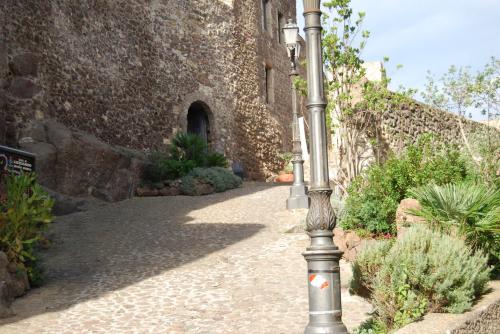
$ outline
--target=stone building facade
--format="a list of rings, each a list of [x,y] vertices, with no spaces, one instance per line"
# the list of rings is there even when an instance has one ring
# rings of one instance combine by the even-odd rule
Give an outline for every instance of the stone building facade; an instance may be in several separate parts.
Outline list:
[[[176,132],[189,130],[204,135],[212,149],[226,154],[230,160],[241,162],[250,178],[263,179],[280,166],[278,154],[290,149],[291,97],[286,50],[279,32],[287,18],[295,18],[295,0],[70,0],[60,1],[2,0],[0,7],[0,140],[15,147],[22,138],[22,128],[32,119],[53,119],[67,126],[90,133],[106,143],[147,151],[167,143]]]

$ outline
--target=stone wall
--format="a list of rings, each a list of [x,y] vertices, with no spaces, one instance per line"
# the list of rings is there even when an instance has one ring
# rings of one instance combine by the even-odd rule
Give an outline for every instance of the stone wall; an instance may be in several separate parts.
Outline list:
[[[462,324],[458,325],[452,330],[451,329],[450,334],[483,334],[498,333],[500,330],[500,299],[497,299],[482,310],[475,313],[464,322]]]
[[[375,161],[383,161],[392,153],[398,153],[410,144],[414,144],[421,135],[428,134],[433,135],[435,141],[448,144],[457,144],[463,151],[468,151],[469,147],[474,151],[476,142],[486,142],[488,137],[493,142],[500,142],[500,131],[492,126],[466,119],[449,112],[430,107],[416,101],[402,105],[397,109],[393,109],[382,112],[376,112],[364,111],[364,116],[359,118],[363,120],[362,125],[353,123],[361,131],[361,135],[355,146],[357,150],[361,171]],[[338,144],[334,144],[330,153],[330,174],[332,178],[347,183],[346,179],[339,176],[347,174],[340,172],[341,168],[346,169],[346,161],[341,161],[339,151]],[[336,186],[335,190],[338,195],[343,195],[343,190]],[[332,137],[332,143],[338,143],[337,134]]]
[[[446,143],[464,145],[464,136],[469,141],[473,141],[475,137],[482,134],[489,133],[494,137],[499,138],[500,134],[498,130],[485,124],[460,117],[452,113],[430,107],[420,103],[415,102],[404,106],[397,110],[390,110],[381,114],[380,120],[376,126],[380,132],[383,144],[388,146],[394,151],[398,151],[403,147],[409,143],[413,143],[423,134],[427,133],[434,134],[438,140]]]
[[[290,148],[290,96],[286,48],[278,43],[278,10],[285,17],[295,17],[295,0],[271,0],[268,32],[263,31],[261,1],[249,0],[117,0],[57,1],[4,0],[0,2],[0,106],[0,140],[17,147],[24,124],[33,119],[54,119],[70,127],[87,132],[108,143],[135,149],[150,150],[168,142],[175,133],[187,129],[187,113],[190,105],[198,100],[204,102],[210,125],[209,141],[212,148],[227,155],[231,160],[241,161],[252,178],[263,178],[280,165],[275,155]],[[272,67],[273,101],[265,103],[265,66]]]

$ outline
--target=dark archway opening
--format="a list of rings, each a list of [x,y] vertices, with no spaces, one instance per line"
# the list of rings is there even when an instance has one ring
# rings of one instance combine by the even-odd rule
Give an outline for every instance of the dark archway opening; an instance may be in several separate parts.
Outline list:
[[[187,121],[187,132],[199,135],[208,145],[210,142],[210,127],[208,114],[209,108],[206,104],[200,101],[195,101],[197,102],[192,103],[188,110]]]

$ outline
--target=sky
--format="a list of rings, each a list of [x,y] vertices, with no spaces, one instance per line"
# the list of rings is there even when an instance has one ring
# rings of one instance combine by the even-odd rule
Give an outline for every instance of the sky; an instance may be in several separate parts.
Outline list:
[[[422,90],[425,84],[427,69],[439,76],[447,71],[451,65],[462,66],[471,66],[473,73],[480,69],[494,56],[500,59],[500,0],[352,0],[351,4],[355,12],[362,11],[367,12],[363,28],[370,31],[371,35],[362,58],[366,61],[382,60],[385,55],[391,59],[386,66],[388,75],[392,78],[391,87],[396,88],[401,85]],[[303,0],[297,0],[297,19],[303,36]],[[486,118],[473,110],[473,119],[480,120]],[[402,69],[396,70],[398,64],[404,65]]]

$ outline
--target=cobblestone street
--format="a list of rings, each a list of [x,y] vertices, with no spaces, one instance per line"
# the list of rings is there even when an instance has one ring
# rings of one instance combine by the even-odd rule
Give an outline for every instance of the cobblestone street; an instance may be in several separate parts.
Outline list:
[[[12,305],[17,316],[0,321],[0,334],[18,333],[237,333],[302,333],[307,321],[306,263],[301,254],[309,242],[305,233],[285,233],[299,222],[301,214],[288,212],[284,207],[289,187],[248,183],[242,188],[224,193],[200,197],[171,197],[137,198],[58,218],[50,230],[54,245],[41,255],[47,279],[43,287],[33,290]],[[359,297],[350,296],[344,286],[343,293],[344,322],[350,330],[367,318],[371,307]],[[346,263],[342,263],[343,286],[350,271]]]

